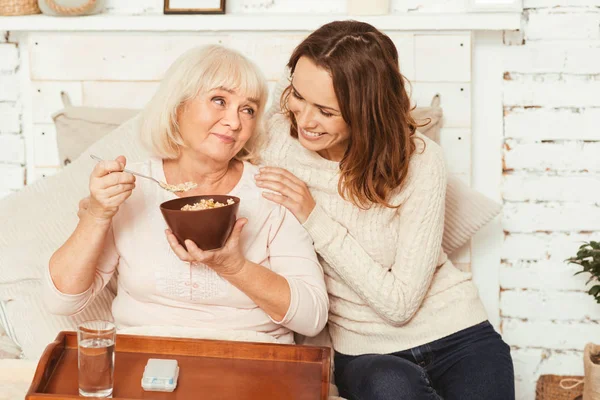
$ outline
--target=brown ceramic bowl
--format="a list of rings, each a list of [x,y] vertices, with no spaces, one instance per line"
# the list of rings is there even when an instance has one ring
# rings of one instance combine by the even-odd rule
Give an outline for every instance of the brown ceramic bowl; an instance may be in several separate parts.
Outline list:
[[[185,247],[185,240],[192,240],[197,246],[203,250],[211,250],[223,247],[229,236],[235,223],[240,201],[238,197],[223,195],[201,195],[170,200],[165,202],[160,205],[160,209],[167,224],[180,243]],[[191,205],[200,201],[202,199],[208,200],[212,199],[217,202],[226,204],[228,199],[234,200],[234,204],[221,207],[201,210],[187,211],[182,211],[181,208],[187,204]]]

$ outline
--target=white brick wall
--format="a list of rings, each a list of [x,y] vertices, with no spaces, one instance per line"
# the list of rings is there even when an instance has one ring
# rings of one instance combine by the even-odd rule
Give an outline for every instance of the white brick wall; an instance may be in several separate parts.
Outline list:
[[[0,72],[6,73],[10,73],[14,72],[18,65],[19,60],[17,47],[16,44],[10,43],[4,43],[0,48],[0,60],[2,60],[0,67]]]
[[[537,348],[563,350],[572,350],[577,351],[585,346],[586,343],[590,341],[590,337],[593,337],[598,334],[598,326],[596,322],[562,321],[526,321],[515,319],[510,319],[505,322],[503,326],[503,332],[505,339],[515,346],[523,348]]]
[[[504,131],[506,138],[518,139],[519,143],[538,142],[542,140],[570,140],[574,139],[594,141],[600,140],[600,129],[596,128],[600,125],[600,108],[574,108],[540,108],[534,109],[514,108],[506,112],[504,123]],[[600,58],[597,63],[600,64]]]
[[[561,202],[566,202],[596,204],[600,198],[600,175],[592,173],[572,174],[548,175],[544,172],[539,173],[527,172],[512,174],[506,174],[504,181],[504,199],[508,201],[517,201],[521,202],[530,201]]]
[[[527,42],[526,46],[516,47],[512,49],[513,54],[507,61],[505,67],[507,71],[518,71],[522,73],[550,73],[557,72],[573,74],[592,74],[597,73],[597,66],[600,61],[600,48],[594,46],[588,41],[583,40],[581,41],[565,41],[561,42],[551,41],[537,41]]]
[[[515,368],[518,399],[533,400],[536,379],[542,374],[583,374],[582,350],[586,343],[600,339],[600,306],[585,292],[588,275],[573,275],[580,269],[563,261],[574,254],[581,242],[600,239],[600,86],[600,16],[597,0],[524,0],[525,20],[522,45],[508,47],[504,67],[504,170],[503,195],[505,202],[503,222],[505,235],[500,272],[500,305],[504,339],[511,345]]]
[[[15,73],[8,73],[0,75],[0,102],[15,102],[18,98],[19,94],[19,90],[18,79]]]
[[[502,292],[501,301],[502,315],[506,318],[515,318],[526,319],[529,321],[554,321],[559,320],[584,321],[590,319],[596,320],[600,318],[600,308],[591,296],[581,291],[537,290],[523,289],[521,290],[506,290]],[[531,336],[530,340],[536,340],[535,336]],[[547,334],[554,336],[554,331]],[[594,337],[589,337],[590,341],[594,340]],[[543,279],[543,274],[541,274],[540,279]],[[577,307],[572,306],[577,303]]]
[[[13,190],[18,190],[24,186],[25,172],[24,168],[25,160],[25,147],[23,137],[21,133],[21,117],[20,90],[18,81],[17,70],[19,63],[17,44],[12,42],[7,32],[0,31],[0,197],[10,194]]]
[[[581,9],[573,7],[559,10],[555,9],[531,9],[528,13],[528,20],[525,32],[525,38],[527,41],[546,40],[578,40],[576,39],[589,40],[600,39],[600,31],[598,28],[600,20],[600,13],[596,12],[589,12],[594,10]]]
[[[581,352],[577,351],[548,349],[549,348],[534,348],[530,347],[520,348],[513,347],[512,355],[516,373],[515,383],[517,394],[517,399],[524,400],[535,400],[535,384],[531,381],[530,377],[538,376],[544,374],[573,375],[575,365],[583,364]]]
[[[600,106],[600,81],[596,79],[594,75],[540,74],[513,74],[507,75],[504,94],[504,102],[506,106],[550,107],[548,108]]]
[[[573,251],[572,247],[573,243],[580,243],[592,240],[596,237],[597,233],[583,232],[555,232],[543,233],[539,232],[533,233],[522,233],[506,232],[506,235],[502,250],[503,261],[515,262],[525,260],[533,261],[546,260],[560,262],[573,255]]]

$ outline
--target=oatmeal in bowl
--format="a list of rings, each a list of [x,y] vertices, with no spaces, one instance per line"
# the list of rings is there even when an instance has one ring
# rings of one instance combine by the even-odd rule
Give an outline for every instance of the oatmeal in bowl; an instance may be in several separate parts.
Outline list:
[[[180,209],[183,211],[192,211],[208,209],[215,208],[223,207],[229,205],[235,204],[235,201],[231,198],[227,199],[227,203],[221,203],[212,199],[202,199],[198,202],[193,204],[186,204]]]

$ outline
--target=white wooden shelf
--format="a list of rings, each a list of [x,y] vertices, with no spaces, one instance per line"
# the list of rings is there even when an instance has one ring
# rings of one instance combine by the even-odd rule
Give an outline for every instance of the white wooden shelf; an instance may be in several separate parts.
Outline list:
[[[433,14],[415,13],[368,17],[343,15],[255,15],[249,14],[203,15],[128,15],[106,14],[78,17],[55,17],[40,15],[0,17],[0,31],[189,31],[311,31],[326,23],[340,19],[354,19],[367,22],[382,30],[405,31],[459,31],[482,30],[518,30],[521,26],[521,14],[517,12],[496,12],[492,13],[447,13]]]

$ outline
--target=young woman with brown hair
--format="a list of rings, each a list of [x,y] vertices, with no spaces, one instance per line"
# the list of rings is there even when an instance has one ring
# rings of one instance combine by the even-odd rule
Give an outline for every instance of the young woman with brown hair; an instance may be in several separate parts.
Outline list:
[[[398,53],[391,39],[370,25],[354,21],[339,21],[325,25],[310,35],[296,48],[289,61],[290,81],[281,98],[282,113],[273,114],[268,121],[269,143],[262,155],[268,165],[256,176],[257,184],[267,190],[263,196],[288,208],[303,225],[312,238],[325,272],[330,301],[329,329],[335,353],[335,379],[341,395],[349,399],[407,399],[514,400],[514,376],[510,350],[489,322],[470,274],[455,268],[441,248],[444,220],[444,202],[446,190],[446,170],[442,152],[438,145],[418,132],[399,66]]]

